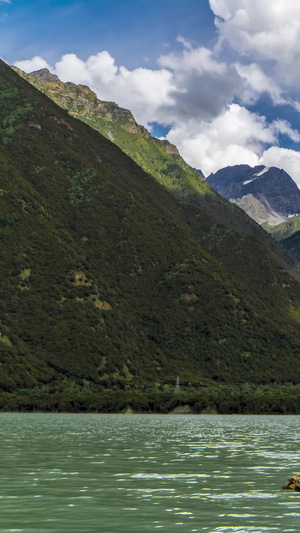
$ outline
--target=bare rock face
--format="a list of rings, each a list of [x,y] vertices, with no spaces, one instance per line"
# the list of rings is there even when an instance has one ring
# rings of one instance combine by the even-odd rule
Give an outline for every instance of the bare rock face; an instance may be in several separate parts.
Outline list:
[[[162,148],[164,149],[167,154],[179,156],[179,153],[177,147],[166,140],[161,140],[160,143]]]
[[[286,490],[292,490],[296,492],[300,492],[300,475],[295,475],[288,478],[288,483],[282,487],[282,489]]]
[[[247,198],[247,213],[251,216],[253,215],[249,206],[249,200],[251,197],[259,201],[264,207],[267,213],[272,217],[277,216],[286,219],[300,212],[300,191],[296,184],[288,174],[284,170],[274,167],[270,167],[258,166],[253,168],[247,165],[235,165],[237,166],[227,167],[209,176],[207,180],[220,195],[227,199],[237,203],[243,199]],[[282,222],[279,219],[277,223]]]
[[[31,76],[37,79],[43,83],[48,82],[56,81],[60,81],[57,75],[52,74],[47,68],[43,68],[43,69],[38,70],[31,73]]]
[[[171,414],[191,414],[193,412],[190,406],[188,405],[179,405],[171,411]]]

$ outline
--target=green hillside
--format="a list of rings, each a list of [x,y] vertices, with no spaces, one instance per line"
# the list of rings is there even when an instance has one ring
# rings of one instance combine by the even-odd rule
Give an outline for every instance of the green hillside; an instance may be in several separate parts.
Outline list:
[[[293,232],[292,231],[291,235],[281,239],[280,242],[285,249],[299,261],[300,261],[300,230],[297,231]]]
[[[300,286],[292,275],[293,266],[275,242],[235,206],[231,206],[210,191],[202,195],[201,207],[177,199],[112,143],[83,123],[73,118],[1,62],[0,67],[0,230],[1,248],[0,391],[26,395],[32,390],[39,394],[64,390],[141,390],[153,386],[163,387],[174,382],[178,374],[182,383],[200,384],[250,382],[254,383],[299,382],[300,333]]]
[[[282,223],[276,226],[266,228],[268,232],[269,231],[273,238],[281,244],[296,260],[300,261],[300,216],[296,215],[289,220]]]
[[[273,239],[235,205],[231,204],[216,193],[197,171],[187,165],[178,152],[177,148],[167,141],[162,141],[151,136],[145,128],[137,124],[131,112],[112,102],[99,101],[95,93],[86,86],[60,82],[58,77],[43,69],[28,75],[14,67],[15,71],[73,116],[86,123],[117,145],[139,165],[180,200],[180,208],[185,210],[188,224],[192,225],[203,247],[216,258],[226,264],[231,272],[240,276],[244,270],[245,279],[257,271],[256,256],[249,255],[248,244],[244,240],[245,233],[254,236],[287,268],[292,268],[293,272],[299,271],[299,265],[286,254],[281,247],[275,245]],[[192,205],[201,209],[196,211],[191,208]],[[243,263],[245,260],[248,266],[245,271]],[[260,277],[255,275],[256,282],[260,282]],[[231,249],[231,254],[228,254],[228,245]],[[231,259],[236,255],[235,262]]]
[[[177,148],[167,141],[163,141],[155,138],[143,127],[137,124],[131,112],[112,102],[100,101],[94,92],[90,90],[87,86],[61,82],[58,77],[53,75],[46,69],[28,75],[14,67],[18,73],[73,116],[85,122],[117,145],[140,166],[171,191],[183,197],[206,193],[211,189],[199,173],[186,164],[178,152]]]
[[[272,235],[276,240],[280,242],[290,237],[300,229],[300,216],[296,215],[289,220],[275,226],[269,226],[266,228],[268,232],[272,234]]]

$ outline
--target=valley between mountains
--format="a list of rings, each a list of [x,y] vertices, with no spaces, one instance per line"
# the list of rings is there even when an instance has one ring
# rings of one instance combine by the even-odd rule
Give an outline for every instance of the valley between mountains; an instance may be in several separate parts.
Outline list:
[[[300,290],[298,261],[286,252],[268,233],[236,206],[220,196],[200,174],[186,164],[172,145],[154,138],[134,121],[131,113],[111,103],[102,102],[86,87],[63,83],[46,71],[29,77],[0,62],[0,237],[1,241],[0,404],[1,409],[44,410],[115,411],[126,410],[164,412],[185,405],[193,412],[298,412],[300,408],[299,392],[300,374]],[[177,375],[180,379],[180,393],[173,394]]]

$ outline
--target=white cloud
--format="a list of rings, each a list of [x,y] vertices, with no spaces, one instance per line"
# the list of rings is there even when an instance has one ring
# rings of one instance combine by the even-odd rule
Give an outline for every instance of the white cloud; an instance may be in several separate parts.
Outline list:
[[[249,112],[246,108],[233,103],[228,109],[212,121],[202,123],[200,133],[197,123],[191,122],[183,126],[181,125],[172,129],[167,136],[168,140],[178,146],[181,154],[192,167],[200,168],[207,175],[223,167],[239,164],[247,164],[254,166],[260,163],[260,159],[264,153],[268,153],[268,165],[271,160],[272,152],[263,152],[266,145],[277,144],[279,135],[285,135],[296,141],[300,142],[300,134],[291,128],[290,124],[286,121],[277,120],[268,125],[265,117]]]
[[[32,72],[32,71],[41,69],[46,68],[51,69],[50,65],[48,64],[46,60],[45,60],[39,56],[36,56],[29,60],[24,60],[15,62],[14,65],[20,69],[26,72]]]
[[[174,102],[169,92],[176,89],[173,85],[173,75],[169,70],[162,68],[155,70],[140,68],[131,71],[123,66],[117,67],[114,59],[106,50],[95,55],[90,56],[85,62],[74,54],[64,54],[54,68],[49,67],[46,61],[39,57],[35,57],[31,60],[15,62],[15,65],[27,72],[46,67],[59,77],[64,82],[70,81],[77,84],[85,84],[95,91],[100,99],[117,102],[120,106],[130,109],[139,123],[146,125],[149,121],[160,119],[158,109],[165,105],[170,105]]]
[[[300,111],[300,105],[289,96],[270,70],[266,71],[257,60],[245,65],[242,58],[231,65],[219,60],[212,51],[204,47],[193,48],[186,39],[178,37],[183,46],[181,53],[171,53],[160,56],[157,69],[141,68],[130,70],[123,66],[118,66],[107,50],[91,56],[85,61],[74,54],[64,54],[52,69],[43,58],[37,56],[30,60],[15,62],[16,66],[27,72],[47,67],[62,80],[88,85],[103,100],[114,101],[119,105],[132,111],[137,121],[145,126],[152,121],[173,125],[167,138],[178,147],[182,155],[191,166],[202,169],[206,175],[225,166],[244,163],[253,166],[259,164],[280,165],[288,171],[292,168],[294,178],[300,155],[292,150],[285,151],[277,146],[282,135],[286,136],[294,142],[300,142],[300,133],[285,120],[279,119],[269,123],[265,117],[251,112],[245,107],[233,103],[235,94],[239,96],[245,105],[256,102],[262,93],[268,93],[274,104],[290,104]],[[255,20],[260,30],[261,22],[259,16],[265,17],[266,31],[271,31],[277,19],[274,12],[270,23],[267,19],[265,0],[219,0],[209,0],[216,15],[223,18],[218,20],[222,39],[226,38],[228,29],[233,27],[233,34],[229,36],[233,45],[240,46],[243,53],[254,56],[254,42],[247,35],[255,35]],[[254,16],[253,5],[260,6],[260,11]],[[285,5],[279,0],[273,0],[276,7]]]
[[[244,102],[250,104],[256,102],[261,94],[265,92],[269,94],[275,104],[284,104],[291,103],[284,96],[282,90],[274,80],[266,75],[266,74],[257,63],[253,63],[246,65],[236,61],[235,66],[238,73],[245,82],[245,87],[242,96]]]
[[[0,0],[0,4],[1,3],[11,4],[11,0]]]
[[[118,67],[113,57],[106,51],[90,56],[85,62],[74,54],[64,54],[52,69],[45,60],[37,56],[30,60],[16,62],[15,65],[27,72],[47,67],[63,81],[85,84],[95,91],[100,99],[104,100],[115,101],[121,106],[130,109],[138,122],[144,125],[151,121],[156,121],[164,123],[174,123],[196,117],[200,120],[205,120],[216,117],[232,99],[241,82],[241,78],[233,67],[229,67],[223,62],[216,60],[211,51],[203,47],[193,49],[188,42],[181,38],[184,47],[181,53],[164,55],[158,59],[159,68],[155,70],[146,68],[138,68],[134,70],[129,70],[123,66]]]
[[[160,56],[158,62],[161,67],[167,69],[172,72],[174,89],[170,91],[172,102],[165,106],[161,106],[160,111],[166,122],[176,124],[177,122],[187,121],[194,117],[199,121],[212,119],[219,115],[227,105],[233,101],[235,93],[240,91],[242,85],[242,81],[235,68],[215,58],[213,52],[205,47],[193,48],[183,39],[184,49],[181,53],[164,55]]]
[[[179,35],[177,38],[177,41],[181,43],[183,46],[185,48],[189,50],[193,49],[192,48],[192,46],[190,42],[183,37]]]
[[[295,71],[295,62],[299,63],[300,59],[300,2],[296,0],[253,0],[209,0],[210,6],[216,17],[215,23],[220,33],[220,39],[227,41],[240,56],[246,56],[258,61],[269,61],[281,67],[281,75],[288,76],[299,75]]]
[[[289,149],[282,148],[274,146],[264,152],[260,160],[260,163],[266,166],[275,166],[284,169],[293,179],[297,184],[300,188],[300,153],[296,151]]]
[[[300,5],[298,0],[272,0],[271,5],[269,0],[210,0],[210,6],[217,18],[216,23],[222,37],[227,39],[230,44],[238,53],[278,61],[294,56],[299,51],[300,21]]]
[[[298,143],[300,142],[300,134],[298,131],[293,129],[288,121],[280,119],[276,119],[270,126],[270,127],[273,131],[275,135],[284,135],[286,136],[293,141],[293,142]]]
[[[171,69],[175,71],[184,72],[196,72],[201,74],[205,72],[218,75],[225,75],[227,71],[227,67],[226,63],[218,61],[213,57],[212,51],[204,47],[194,49],[190,48],[187,48],[186,41],[184,41],[185,45],[185,49],[179,54],[174,54],[162,55],[158,60],[159,66]]]
[[[86,62],[83,61],[74,54],[67,54],[63,55],[61,61],[57,62],[55,66],[55,73],[59,76],[62,81],[73,81],[74,83],[101,84],[106,84],[113,80],[117,74],[118,69],[113,58],[106,50],[95,55],[90,56]]]
[[[71,81],[77,84],[81,83],[84,84],[91,84],[92,78],[88,71],[86,63],[79,58],[74,54],[65,54],[60,61],[56,63],[55,68],[53,72],[59,76],[62,81]]]
[[[202,123],[199,129],[195,123],[172,129],[166,138],[177,145],[182,155],[191,166],[201,169],[207,175],[225,166],[243,163],[251,165],[258,164],[259,158],[262,154],[264,145],[276,142],[276,135],[273,129],[269,127],[264,117],[251,113],[247,109],[236,104],[232,104],[228,109],[212,121]]]

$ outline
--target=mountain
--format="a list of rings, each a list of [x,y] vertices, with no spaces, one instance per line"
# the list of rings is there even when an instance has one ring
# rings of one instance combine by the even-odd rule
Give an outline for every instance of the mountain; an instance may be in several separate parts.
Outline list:
[[[295,183],[292,179],[284,170],[273,167],[258,166],[253,168],[247,165],[238,165],[224,168],[209,176],[207,180],[219,194],[240,206],[250,216],[260,224],[264,223],[266,228],[275,226],[300,213],[300,191]]]
[[[300,215],[296,215],[276,226],[269,226],[266,228],[273,237],[277,241],[292,255],[300,262]]]
[[[114,144],[82,122],[72,117],[0,61],[0,238],[2,245],[0,264],[1,285],[0,354],[0,390],[26,396],[32,391],[55,394],[56,390],[103,390],[107,388],[137,390],[173,383],[179,374],[181,383],[259,383],[300,381],[299,356],[300,287],[293,263],[279,245],[240,210],[224,201],[205,184],[206,193],[199,197],[199,204],[179,201]]]
[[[292,255],[300,262],[300,216],[298,215],[283,223],[273,228],[271,233],[274,238]]]
[[[230,272],[240,276],[241,272],[238,263],[228,256],[226,245],[230,234],[231,241],[232,255],[236,254],[240,255],[243,248],[243,256],[247,256],[248,252],[244,240],[244,233],[254,236],[273,254],[285,265],[290,264],[291,259],[286,256],[281,248],[274,246],[273,240],[234,205],[229,204],[213,191],[208,182],[204,181],[201,171],[191,168],[180,156],[176,148],[166,140],[162,141],[151,136],[145,128],[137,124],[131,112],[119,107],[116,103],[100,101],[94,92],[90,90],[87,86],[61,82],[57,76],[52,74],[48,69],[43,69],[33,72],[29,75],[13,67],[18,74],[50,98],[71,115],[84,122],[116,144],[142,168],[149,173],[178,199],[182,209],[190,210],[192,204],[200,209],[192,218],[195,229],[202,246],[217,259],[225,263]],[[251,272],[255,271],[255,265],[251,265],[247,274],[249,278]],[[294,264],[293,269],[300,268]]]
[[[151,136],[149,132],[142,126],[138,125],[130,111],[120,107],[114,103],[99,100],[94,92],[87,86],[61,82],[57,76],[52,74],[48,69],[41,69],[28,75],[14,67],[18,73],[73,116],[83,121],[99,132],[118,146],[140,166],[171,191],[179,196],[184,198],[206,193],[208,188],[201,174],[187,165],[178,152],[177,148],[166,140],[160,140]]]
[[[300,261],[300,232],[299,230],[294,232],[289,236],[281,239],[280,242],[285,249],[297,259]],[[299,220],[296,221],[299,223]]]
[[[300,191],[294,181],[284,170],[273,167],[258,166],[253,168],[247,165],[238,165],[231,167],[227,167],[209,176],[207,180],[219,194],[237,205],[265,229],[291,254],[300,262]]]
[[[290,237],[295,233],[300,230],[300,215],[295,215],[295,216],[275,226],[267,227],[270,234],[279,242],[284,243],[284,241]]]

